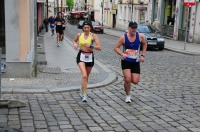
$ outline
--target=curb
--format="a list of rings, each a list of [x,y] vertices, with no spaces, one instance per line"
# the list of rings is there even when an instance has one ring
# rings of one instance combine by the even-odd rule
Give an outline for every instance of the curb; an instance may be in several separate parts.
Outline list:
[[[63,86],[59,87],[49,86],[51,87],[42,88],[42,86],[38,87],[36,88],[38,89],[30,88],[7,88],[5,86],[3,90],[2,88],[2,93],[5,94],[31,94],[48,93],[55,93],[71,91],[76,90],[80,90],[81,86],[82,85],[77,85],[79,86],[75,86],[65,87]],[[115,73],[111,70],[96,59],[95,60],[95,64],[102,69],[102,70],[106,72],[103,74],[107,74],[107,78],[104,78],[104,80],[95,84],[88,84],[88,89],[103,87],[108,85],[111,84],[117,80],[117,77]],[[71,41],[67,38],[65,36],[65,39],[70,43],[71,47],[72,45]]]
[[[187,51],[177,49],[170,47],[165,46],[164,49],[171,51],[180,53],[190,55],[200,56],[200,53]]]

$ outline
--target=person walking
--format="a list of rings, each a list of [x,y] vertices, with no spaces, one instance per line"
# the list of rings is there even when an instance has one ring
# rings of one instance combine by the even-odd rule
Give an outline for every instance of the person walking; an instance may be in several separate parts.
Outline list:
[[[138,24],[135,21],[131,22],[130,21],[128,28],[128,32],[121,36],[114,47],[114,51],[121,56],[122,60],[121,61],[121,67],[123,72],[124,80],[124,87],[126,95],[125,103],[130,103],[131,101],[130,88],[131,90],[131,84],[132,82],[135,86],[136,85],[139,83],[140,77],[140,62],[144,62],[145,54],[146,56],[147,43],[145,38],[143,35],[143,34],[138,33],[137,30]],[[120,47],[123,46],[123,51],[120,50]],[[140,51],[140,46],[142,46],[142,51]]]
[[[153,26],[159,31],[160,31],[161,25],[157,18],[156,18],[152,25]]]
[[[98,36],[96,34],[92,33],[91,32],[93,28],[92,27],[92,23],[89,21],[84,21],[83,24],[83,31],[82,33],[78,33],[75,37],[73,41],[73,45],[76,50],[79,48],[79,51],[76,58],[77,64],[81,72],[82,76],[81,86],[82,96],[82,102],[87,102],[87,95],[86,93],[89,76],[89,75],[91,72],[92,68],[94,65],[94,55],[93,50],[99,50],[99,52],[102,48],[102,47],[99,40]],[[95,45],[92,43],[95,42]]]
[[[64,38],[64,31],[66,26],[66,22],[64,18],[62,16],[62,29],[61,42]]]
[[[63,31],[62,24],[62,20],[63,22],[61,15],[62,15],[60,11],[57,15],[56,19],[55,20],[56,29],[57,39],[57,47],[60,47],[60,43]]]
[[[52,16],[50,16],[49,21],[52,34],[53,36],[54,34],[55,22],[55,18]]]
[[[43,24],[45,25],[45,29],[47,33],[48,31],[48,27],[49,23],[48,18],[46,18],[43,20]]]

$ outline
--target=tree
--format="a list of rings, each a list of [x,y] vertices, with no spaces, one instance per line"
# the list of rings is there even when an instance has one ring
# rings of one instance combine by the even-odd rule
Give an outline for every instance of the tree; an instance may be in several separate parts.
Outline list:
[[[70,11],[71,11],[74,4],[74,0],[66,0],[67,5]]]

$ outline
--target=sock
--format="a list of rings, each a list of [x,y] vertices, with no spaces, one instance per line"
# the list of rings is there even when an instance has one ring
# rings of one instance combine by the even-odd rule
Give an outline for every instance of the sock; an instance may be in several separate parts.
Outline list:
[[[83,92],[82,95],[85,96],[86,96],[86,92]]]

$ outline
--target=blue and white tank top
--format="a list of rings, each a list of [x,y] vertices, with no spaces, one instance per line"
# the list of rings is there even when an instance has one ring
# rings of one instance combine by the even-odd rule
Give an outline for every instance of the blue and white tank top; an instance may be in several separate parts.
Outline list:
[[[124,48],[124,53],[128,55],[129,56],[125,58],[125,61],[134,62],[139,62],[140,60],[140,43],[139,34],[140,33],[136,32],[136,38],[134,42],[131,42],[129,41],[127,33],[124,34],[125,41]]]

